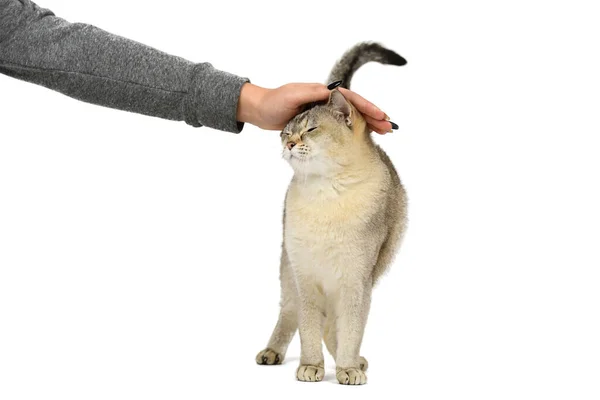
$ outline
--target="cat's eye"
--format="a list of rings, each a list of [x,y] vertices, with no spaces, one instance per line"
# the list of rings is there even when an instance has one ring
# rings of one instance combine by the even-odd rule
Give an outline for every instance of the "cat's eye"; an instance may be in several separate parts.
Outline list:
[[[316,128],[317,130],[317,127],[313,127],[309,129],[308,128],[307,133],[314,131]]]

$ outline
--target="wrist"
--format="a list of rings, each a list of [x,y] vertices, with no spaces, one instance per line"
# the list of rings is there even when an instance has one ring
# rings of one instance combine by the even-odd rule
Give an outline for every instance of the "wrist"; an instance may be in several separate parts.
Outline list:
[[[250,83],[245,83],[240,90],[240,96],[238,101],[237,116],[237,121],[244,122],[259,126],[261,115],[260,110],[263,98],[268,89],[266,89]]]

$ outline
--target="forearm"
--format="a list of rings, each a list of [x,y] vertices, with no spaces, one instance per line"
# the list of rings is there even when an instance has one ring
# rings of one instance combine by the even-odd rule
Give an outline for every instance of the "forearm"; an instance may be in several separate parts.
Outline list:
[[[262,117],[261,110],[264,97],[269,90],[249,83],[242,86],[239,99],[237,113],[237,120],[259,126]]]
[[[37,6],[29,0],[0,0],[0,72],[10,76],[44,86],[80,100],[109,107],[174,120],[184,121],[193,126],[205,126],[238,133],[244,125],[237,120],[237,108],[241,88],[247,79],[217,70],[208,63],[195,64],[181,58],[169,55],[144,45],[106,32],[93,26],[68,22]]]

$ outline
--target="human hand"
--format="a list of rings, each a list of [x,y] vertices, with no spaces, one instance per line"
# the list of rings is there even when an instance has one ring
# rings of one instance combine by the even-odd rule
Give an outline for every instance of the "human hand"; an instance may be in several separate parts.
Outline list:
[[[325,85],[314,83],[290,83],[275,89],[267,89],[248,83],[242,85],[237,113],[237,119],[242,122],[247,122],[267,130],[281,130],[296,115],[302,110],[302,106],[308,103],[329,99],[330,91]],[[399,127],[390,121],[388,116],[376,106],[352,91],[345,89],[340,89],[345,98],[351,102],[364,117],[370,129],[380,134],[384,134]]]

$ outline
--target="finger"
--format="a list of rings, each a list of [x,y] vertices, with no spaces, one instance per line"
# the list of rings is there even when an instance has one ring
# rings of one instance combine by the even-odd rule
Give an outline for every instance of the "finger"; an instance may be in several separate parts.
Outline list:
[[[389,133],[392,129],[392,124],[388,121],[375,119],[366,115],[364,115],[365,120],[370,128],[380,134],[382,134]]]
[[[344,97],[352,103],[362,114],[370,117],[377,120],[385,120],[386,114],[372,103],[365,99],[359,95],[349,90],[343,88],[339,88],[340,92],[344,95]]]
[[[316,83],[301,83],[291,86],[290,88],[293,92],[293,98],[296,106],[300,106],[307,103],[324,100],[329,98],[330,92],[325,85]]]
[[[384,135],[389,132],[387,132],[383,130],[381,130],[373,126],[369,125],[367,125],[369,132],[375,132],[381,135]]]
[[[374,129],[375,128],[371,127],[371,131],[375,132],[380,135],[384,135],[388,133],[388,132],[383,131]]]

